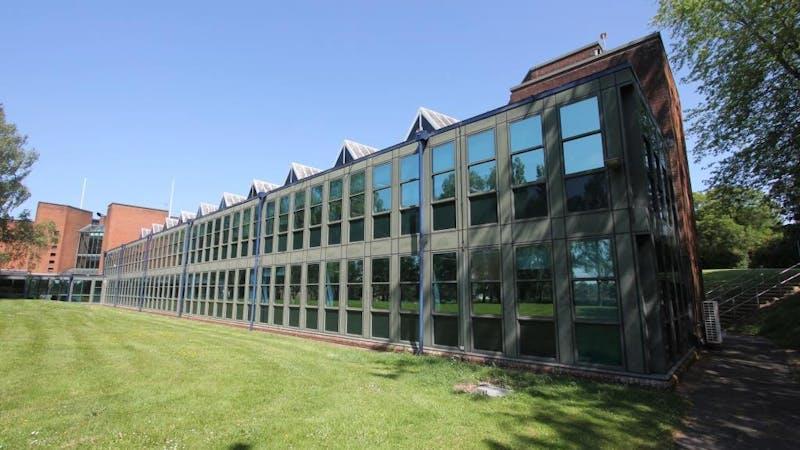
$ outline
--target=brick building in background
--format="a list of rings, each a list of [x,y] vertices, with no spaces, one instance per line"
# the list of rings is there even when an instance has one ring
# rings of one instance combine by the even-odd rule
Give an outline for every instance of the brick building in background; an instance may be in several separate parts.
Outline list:
[[[82,294],[88,302],[89,293],[95,292],[95,283],[99,294],[99,277],[103,269],[102,255],[106,250],[140,238],[143,228],[150,229],[164,225],[168,214],[166,210],[115,203],[109,204],[105,214],[100,213],[94,214],[90,211],[67,205],[39,201],[34,221],[38,223],[53,222],[58,232],[58,241],[42,251],[38,260],[31,269],[25,261],[12,262],[0,272],[0,297],[41,296],[71,297],[74,291],[76,297],[82,299]]]

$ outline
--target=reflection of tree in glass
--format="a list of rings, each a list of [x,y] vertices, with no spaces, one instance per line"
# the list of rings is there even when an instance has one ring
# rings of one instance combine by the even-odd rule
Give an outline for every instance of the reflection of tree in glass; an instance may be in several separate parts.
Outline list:
[[[476,166],[470,169],[469,173],[470,181],[470,188],[471,192],[482,192],[494,190],[496,186],[496,165],[492,162],[492,167],[487,175],[484,177],[478,172],[483,165]]]
[[[572,263],[572,272],[574,277],[583,278],[608,277],[613,276],[613,262],[611,258],[611,248],[609,239],[586,241],[577,241],[572,243],[570,248]]]

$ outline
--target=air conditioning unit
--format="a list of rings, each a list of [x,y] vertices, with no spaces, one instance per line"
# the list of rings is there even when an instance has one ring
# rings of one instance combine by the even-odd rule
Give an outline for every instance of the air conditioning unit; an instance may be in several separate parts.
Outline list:
[[[718,305],[717,301],[705,301],[702,303],[703,307],[703,314],[705,334],[705,339],[707,343],[716,344],[721,344],[723,339],[719,316]]]

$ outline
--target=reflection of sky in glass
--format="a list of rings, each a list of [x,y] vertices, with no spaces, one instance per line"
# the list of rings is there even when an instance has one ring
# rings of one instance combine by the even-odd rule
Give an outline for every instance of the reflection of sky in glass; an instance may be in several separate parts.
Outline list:
[[[391,185],[391,163],[390,163],[377,166],[373,168],[373,187],[375,188],[386,187]]]
[[[400,182],[418,178],[419,166],[418,158],[416,154],[404,157],[400,161]]]
[[[520,184],[528,182],[536,181],[544,176],[544,154],[543,150],[535,150],[517,154],[512,157],[512,172],[514,184]]]
[[[480,133],[472,135],[467,138],[467,145],[469,157],[469,163],[471,163],[495,157],[494,141],[494,130],[491,129]]]
[[[560,110],[562,139],[593,131],[600,129],[599,114],[597,99],[596,96],[588,99],[562,107]]]
[[[433,172],[436,173],[454,168],[454,142],[448,142],[448,143],[432,148]]]
[[[418,205],[419,195],[419,188],[418,181],[414,181],[412,182],[408,182],[401,185],[401,208],[409,207]]]
[[[603,151],[601,134],[597,133],[583,138],[564,142],[564,153],[565,173],[568,174],[604,167]]]
[[[495,161],[490,161],[485,163],[480,164],[470,167],[470,192],[483,192],[490,191],[495,189]]]
[[[510,124],[509,128],[510,140],[510,148],[512,153],[518,151],[542,145],[541,122],[540,116],[533,116]]]

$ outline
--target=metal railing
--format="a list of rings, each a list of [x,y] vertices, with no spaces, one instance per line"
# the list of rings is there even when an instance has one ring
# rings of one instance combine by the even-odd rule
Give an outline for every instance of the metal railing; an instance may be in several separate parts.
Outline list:
[[[717,301],[719,310],[720,317],[725,321],[728,319],[736,319],[735,314],[746,305],[756,309],[766,302],[767,294],[778,292],[778,297],[769,297],[773,299],[779,298],[788,293],[789,289],[800,285],[800,262],[779,272],[756,284],[742,290],[729,297],[719,300],[723,295],[708,300]],[[731,293],[731,289],[724,292]]]

